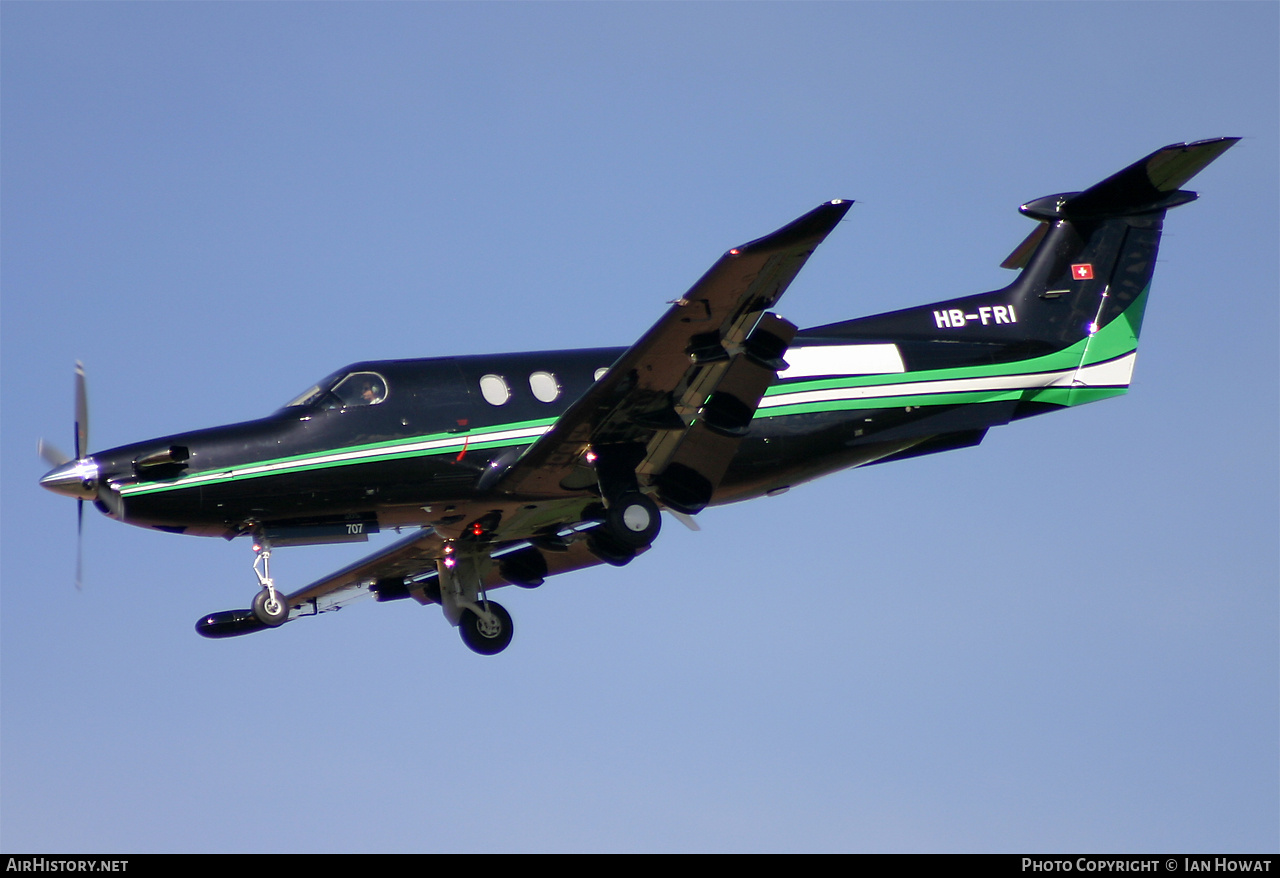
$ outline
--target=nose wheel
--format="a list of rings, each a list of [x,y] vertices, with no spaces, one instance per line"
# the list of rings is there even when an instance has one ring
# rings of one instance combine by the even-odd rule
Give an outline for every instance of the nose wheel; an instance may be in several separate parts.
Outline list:
[[[474,652],[484,655],[492,655],[501,652],[510,644],[513,634],[513,622],[508,612],[501,605],[491,601],[486,601],[483,606],[487,606],[487,618],[468,608],[462,610],[459,629],[462,640]]]
[[[283,624],[288,620],[289,610],[286,602],[281,594],[273,589],[264,588],[253,598],[252,607],[254,615],[267,626],[276,627]]]

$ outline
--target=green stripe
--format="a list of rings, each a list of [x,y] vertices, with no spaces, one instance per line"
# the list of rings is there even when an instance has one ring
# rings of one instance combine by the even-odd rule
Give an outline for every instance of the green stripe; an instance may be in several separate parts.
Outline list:
[[[779,406],[758,410],[755,417],[762,418],[841,411],[873,410],[891,408],[942,406],[1003,401],[1029,401],[1044,402],[1067,406],[1073,406],[1121,395],[1127,392],[1127,388],[1119,387],[1094,388],[1082,387],[1048,387],[1044,388],[1009,389],[989,391],[969,391],[938,394],[828,400]]]
[[[896,373],[837,377],[814,380],[801,380],[777,384],[766,390],[765,397],[802,391],[891,385],[924,381],[1006,376],[1066,370],[1107,361],[1136,350],[1138,330],[1149,292],[1149,287],[1133,301],[1128,309],[1093,335],[1059,351],[1015,362]]]
[[[343,447],[318,453],[301,454],[237,465],[220,474],[215,470],[184,474],[171,479],[121,486],[121,492],[127,496],[133,496],[254,478],[258,478],[351,465],[452,454],[464,447],[477,450],[534,443],[539,436],[532,436],[487,440],[483,436],[519,430],[547,427],[555,423],[554,417],[500,425],[466,433],[439,432],[412,437]],[[446,445],[424,449],[414,449],[409,446],[448,440]],[[263,467],[270,468],[264,472],[238,472]],[[377,449],[387,449],[383,454],[366,454]]]
[[[989,391],[965,391],[936,394],[826,400],[778,406],[757,411],[756,418],[848,410],[859,410],[965,404],[1020,399],[1028,392],[1024,389],[1002,389]]]

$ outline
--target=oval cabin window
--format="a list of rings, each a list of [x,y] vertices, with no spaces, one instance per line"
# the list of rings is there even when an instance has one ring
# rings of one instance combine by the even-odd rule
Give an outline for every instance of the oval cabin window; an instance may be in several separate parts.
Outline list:
[[[510,398],[511,392],[504,378],[495,374],[487,374],[480,378],[480,389],[485,400],[492,405],[498,406],[505,404]]]
[[[530,388],[535,398],[544,403],[551,403],[560,396],[561,389],[554,374],[549,372],[539,371],[531,374],[529,378]]]

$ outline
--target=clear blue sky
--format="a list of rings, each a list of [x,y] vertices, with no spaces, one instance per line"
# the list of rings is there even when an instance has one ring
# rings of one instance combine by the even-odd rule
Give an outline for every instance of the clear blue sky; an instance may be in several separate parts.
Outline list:
[[[1275,3],[707,4],[94,4],[0,3],[0,127],[3,553],[0,557],[0,847],[7,851],[501,851],[508,850],[1273,851],[1280,847],[1278,613],[1278,7]],[[38,436],[70,448],[73,361],[88,367],[94,448],[264,415],[331,370],[360,359],[629,344],[727,248],[763,234],[833,196],[859,201],[788,292],[780,311],[803,327],[1002,286],[1000,262],[1031,228],[1017,204],[1091,184],[1166,143],[1225,135],[1246,138],[1193,182],[1202,200],[1171,212],[1132,392],[1127,397],[994,430],[980,448],[838,475],[773,499],[705,512],[698,535],[669,522],[655,550],[627,568],[584,571],[501,598],[517,620],[515,643],[496,659],[471,655],[435,609],[368,603],[236,641],[204,641],[191,628],[202,613],[246,605],[255,588],[247,544],[162,535],[86,514],[84,592],[74,591],[75,504],[39,489]],[[308,582],[370,547],[282,549],[272,572],[291,587]]]

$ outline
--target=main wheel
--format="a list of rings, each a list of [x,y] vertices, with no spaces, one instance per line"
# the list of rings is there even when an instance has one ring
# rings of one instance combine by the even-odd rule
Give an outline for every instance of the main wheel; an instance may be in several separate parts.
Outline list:
[[[257,619],[267,626],[276,627],[285,623],[289,617],[289,607],[282,594],[277,591],[275,598],[271,599],[271,592],[264,588],[254,597],[252,604],[252,610]]]
[[[661,525],[660,512],[656,504],[648,496],[638,492],[627,492],[622,494],[610,504],[604,523],[604,527],[616,542],[631,549],[638,549],[650,545],[659,533]]]
[[[488,609],[493,618],[489,621],[482,620],[480,616],[470,609],[463,610],[459,626],[460,635],[467,646],[475,652],[484,655],[492,655],[501,652],[510,644],[513,634],[513,622],[508,612],[499,604],[493,601],[488,601]]]

